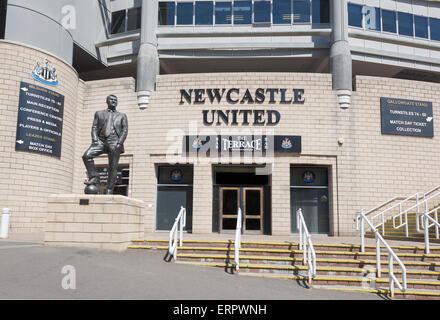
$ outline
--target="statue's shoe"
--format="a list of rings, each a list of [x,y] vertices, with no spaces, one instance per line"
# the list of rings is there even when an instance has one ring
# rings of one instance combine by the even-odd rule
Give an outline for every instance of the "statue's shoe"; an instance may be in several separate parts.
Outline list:
[[[100,179],[96,177],[94,177],[88,181],[84,182],[84,184],[89,185],[99,185],[100,183]]]

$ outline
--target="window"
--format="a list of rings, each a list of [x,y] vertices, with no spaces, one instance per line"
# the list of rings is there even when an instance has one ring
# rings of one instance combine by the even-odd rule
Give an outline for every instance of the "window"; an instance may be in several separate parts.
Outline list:
[[[111,34],[115,34],[125,32],[126,18],[126,10],[120,10],[122,11],[117,11],[112,13],[111,30]]]
[[[7,1],[0,1],[0,39],[4,39],[5,33],[5,29],[7,10]]]
[[[193,23],[193,3],[191,2],[179,2],[181,3],[177,3],[177,25],[192,25]]]
[[[365,29],[370,30],[374,30],[379,31],[381,30],[380,9],[380,8],[366,6],[364,7],[365,25]]]
[[[232,22],[232,3],[230,2],[216,2],[215,7],[215,24],[231,24]]]
[[[434,40],[440,41],[440,19],[432,18],[430,18],[430,25],[431,39]]]
[[[255,1],[254,4],[254,23],[270,23],[271,21],[271,2],[269,1]]]
[[[142,11],[140,7],[136,7],[138,8],[134,8],[128,9],[127,14],[127,31],[131,31],[133,30],[140,29],[141,27],[141,13]]]
[[[291,24],[291,17],[292,11],[291,4],[291,0],[273,0],[273,23],[276,24]]]
[[[124,10],[117,11],[112,13],[111,28],[111,34],[115,34],[136,30],[141,28],[141,10],[140,6],[135,8],[132,8]]]
[[[414,16],[415,34],[416,37],[428,39],[428,18],[426,17],[418,16]]]
[[[306,23],[310,22],[310,1],[306,0],[293,0],[293,22],[296,23]]]
[[[362,6],[356,4],[348,3],[348,22],[349,26],[358,27],[362,28]]]
[[[175,3],[173,2],[167,1],[169,2],[160,2],[159,5],[159,18],[158,16],[159,25],[174,25],[175,9]]]
[[[382,31],[393,33],[395,33],[397,32],[396,25],[396,13],[393,11],[386,10],[382,10]]]
[[[252,1],[234,1],[234,24],[251,24],[252,22]]]
[[[329,23],[330,19],[330,7],[329,0],[312,0],[312,23]]]
[[[413,36],[413,17],[411,14],[402,12],[398,12],[398,25],[399,33],[400,35]]]
[[[129,196],[128,187],[129,189],[129,180],[130,170],[128,165],[119,165],[117,171],[117,177],[114,188],[113,193],[117,195]],[[100,178],[100,184],[98,185],[99,193],[104,194],[107,187],[108,171],[107,166],[103,165],[97,165],[96,168]]]
[[[198,25],[212,25],[213,23],[213,2],[211,1],[197,1],[195,4],[195,24]]]

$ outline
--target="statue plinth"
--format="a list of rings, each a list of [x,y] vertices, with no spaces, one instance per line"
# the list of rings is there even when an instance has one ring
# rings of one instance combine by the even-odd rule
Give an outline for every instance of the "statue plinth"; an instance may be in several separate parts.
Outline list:
[[[48,202],[48,210],[44,235],[44,244],[50,246],[55,246],[76,247],[98,249],[117,251],[124,251],[130,244],[133,239],[138,239],[144,237],[144,219],[145,205],[143,201],[118,195],[87,195],[65,194],[63,195],[50,195]]]

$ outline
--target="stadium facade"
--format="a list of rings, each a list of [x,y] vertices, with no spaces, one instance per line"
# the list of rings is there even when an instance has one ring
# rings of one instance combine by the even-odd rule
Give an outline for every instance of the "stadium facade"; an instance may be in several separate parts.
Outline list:
[[[361,0],[355,1],[296,0],[162,1],[110,0],[88,1],[10,0],[1,2],[0,27],[0,120],[3,129],[0,136],[0,168],[2,175],[0,206],[11,209],[11,233],[42,233],[45,227],[48,197],[53,194],[83,193],[86,176],[81,157],[90,143],[90,133],[94,111],[105,109],[106,96],[114,93],[119,99],[118,110],[128,115],[129,131],[120,165],[117,193],[145,201],[145,232],[169,231],[181,206],[187,207],[187,230],[194,233],[227,233],[235,229],[237,209],[242,207],[244,232],[251,234],[288,235],[296,232],[296,210],[301,207],[311,232],[333,235],[354,235],[354,216],[359,210],[371,208],[390,198],[434,187],[439,182],[438,157],[440,146],[436,123],[440,113],[440,4],[436,1]],[[104,182],[106,159],[98,158]]]

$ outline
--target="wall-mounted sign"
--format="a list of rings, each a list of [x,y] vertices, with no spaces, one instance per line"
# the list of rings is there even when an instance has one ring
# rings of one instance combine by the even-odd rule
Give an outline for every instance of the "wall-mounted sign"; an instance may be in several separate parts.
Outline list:
[[[207,154],[211,152],[222,153],[251,152],[266,153],[270,152],[285,153],[301,153],[301,136],[285,136],[277,135],[273,136],[259,135],[242,135],[226,136],[216,135],[214,136],[185,136],[183,140],[183,151],[191,153]]]
[[[45,57],[43,65],[39,62],[37,62],[35,67],[33,71],[31,73],[32,77],[38,81],[48,85],[54,86],[58,85],[58,81],[56,71],[56,69],[50,65],[51,62],[46,58]]]
[[[410,100],[381,97],[381,132],[384,134],[407,135],[426,137],[433,137],[434,132],[433,127],[433,115],[432,102]]]
[[[20,82],[20,90],[18,112],[15,150],[35,152],[60,157],[61,151],[63,120],[64,104],[64,96],[48,89],[31,84]]]

